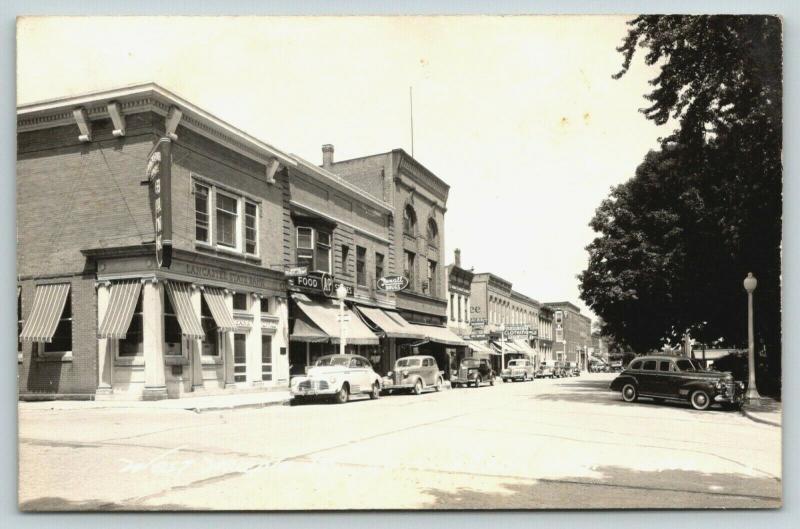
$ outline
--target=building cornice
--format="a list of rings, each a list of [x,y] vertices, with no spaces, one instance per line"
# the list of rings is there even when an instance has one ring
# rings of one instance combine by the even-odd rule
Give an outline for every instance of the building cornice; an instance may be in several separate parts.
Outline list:
[[[17,133],[76,124],[75,111],[82,108],[89,120],[109,118],[118,120],[117,112],[122,116],[147,112],[152,112],[166,117],[170,115],[170,110],[175,107],[181,110],[180,125],[268,167],[272,166],[276,161],[285,166],[294,166],[298,163],[288,154],[240,130],[154,83],[148,83],[90,93],[78,96],[54,99],[17,106]]]
[[[414,183],[424,188],[443,203],[439,206],[443,208],[447,201],[450,187],[442,180],[402,149],[396,149],[391,151],[397,155],[396,174],[404,173],[410,177]]]

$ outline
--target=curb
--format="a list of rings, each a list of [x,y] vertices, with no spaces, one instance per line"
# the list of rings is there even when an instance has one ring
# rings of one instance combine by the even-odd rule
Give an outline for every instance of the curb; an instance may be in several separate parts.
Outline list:
[[[289,405],[291,400],[291,398],[281,400],[268,402],[249,403],[238,405],[219,406],[199,407],[195,407],[179,408],[187,411],[191,411],[198,414],[207,412],[222,411],[226,411],[240,409],[256,409],[274,406]]]
[[[755,422],[765,424],[776,427],[782,427],[782,424],[764,419],[758,417],[743,409],[740,409],[740,413],[745,417]]]

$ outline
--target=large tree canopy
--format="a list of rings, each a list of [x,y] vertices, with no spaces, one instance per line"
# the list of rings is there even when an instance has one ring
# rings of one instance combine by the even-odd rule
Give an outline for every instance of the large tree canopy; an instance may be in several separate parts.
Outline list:
[[[640,16],[630,22],[630,29],[618,51],[623,55],[622,69],[615,77],[624,75],[640,48],[645,49],[644,61],[659,68],[643,114],[658,124],[677,123],[677,128],[661,141],[660,150],[648,153],[632,179],[614,189],[598,208],[590,226],[599,234],[589,246],[589,266],[580,276],[582,299],[604,320],[604,332],[640,352],[659,347],[663,339],[694,328],[694,335],[708,342],[722,336],[728,344],[743,345],[746,339],[746,300],[741,280],[751,271],[760,280],[755,295],[757,332],[770,353],[772,368],[780,364],[780,319],[781,165],[782,124],[781,27],[779,18],[760,16]]]

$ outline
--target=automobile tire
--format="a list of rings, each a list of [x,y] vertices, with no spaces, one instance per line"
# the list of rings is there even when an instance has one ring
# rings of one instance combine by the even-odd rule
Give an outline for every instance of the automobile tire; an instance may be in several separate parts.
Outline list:
[[[622,397],[624,401],[630,403],[635,402],[638,398],[638,390],[634,384],[629,383],[624,385],[621,391]]]
[[[504,378],[502,379],[504,383],[507,383],[508,381],[508,379],[506,378]]]
[[[290,406],[295,406],[303,404],[305,401],[303,398],[299,397],[293,397],[289,402]]]
[[[378,399],[380,396],[381,392],[381,388],[379,382],[375,382],[372,387],[372,391],[370,393],[370,399]]]
[[[495,382],[495,379],[494,378],[490,378],[490,381],[489,379],[490,386],[494,386]]]
[[[480,386],[482,381],[480,376],[478,376],[475,380],[474,385],[476,388]]]
[[[415,395],[419,395],[422,393],[423,387],[422,381],[418,378],[413,388],[413,392]]]
[[[712,401],[707,392],[703,390],[697,390],[692,392],[690,398],[690,402],[695,410],[705,410],[709,408],[712,402]]]
[[[337,403],[342,404],[347,403],[349,399],[349,390],[347,385],[343,384],[339,391],[336,393],[335,400]]]
[[[441,391],[443,383],[443,381],[441,377],[439,378],[438,378],[436,383],[434,387],[435,391],[437,392]]]

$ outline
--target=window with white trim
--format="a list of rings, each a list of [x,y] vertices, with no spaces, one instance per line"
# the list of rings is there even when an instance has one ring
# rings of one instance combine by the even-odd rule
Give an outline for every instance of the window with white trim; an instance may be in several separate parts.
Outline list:
[[[357,250],[356,261],[357,266],[356,267],[357,285],[362,286],[367,286],[366,267],[366,254],[367,250],[363,247],[357,246],[356,249]]]
[[[195,211],[195,242],[252,256],[259,256],[259,205],[256,201],[250,200],[235,191],[224,190],[211,183],[193,180],[194,207]]]
[[[331,261],[332,257],[331,234],[328,232],[309,227],[301,226],[296,228],[296,233],[297,265],[307,267],[308,271],[319,271],[331,273],[332,269],[332,265]]]
[[[164,309],[163,318],[165,346],[165,355],[170,356],[182,356],[182,332],[170,296],[165,293],[164,298]]]
[[[118,349],[118,356],[121,357],[143,356],[143,308],[142,301],[143,293],[140,292],[129,327],[124,338],[119,340]]]
[[[220,353],[220,335],[219,330],[204,296],[201,296],[201,325],[204,331],[205,336],[202,342],[202,355],[215,357],[219,357]]]
[[[272,366],[273,362],[272,357],[272,340],[271,336],[262,335],[262,381],[272,381]]]
[[[60,318],[54,335],[51,342],[44,342],[43,347],[39,350],[45,353],[59,353],[72,351],[72,320],[71,291],[67,296],[63,311]]]

